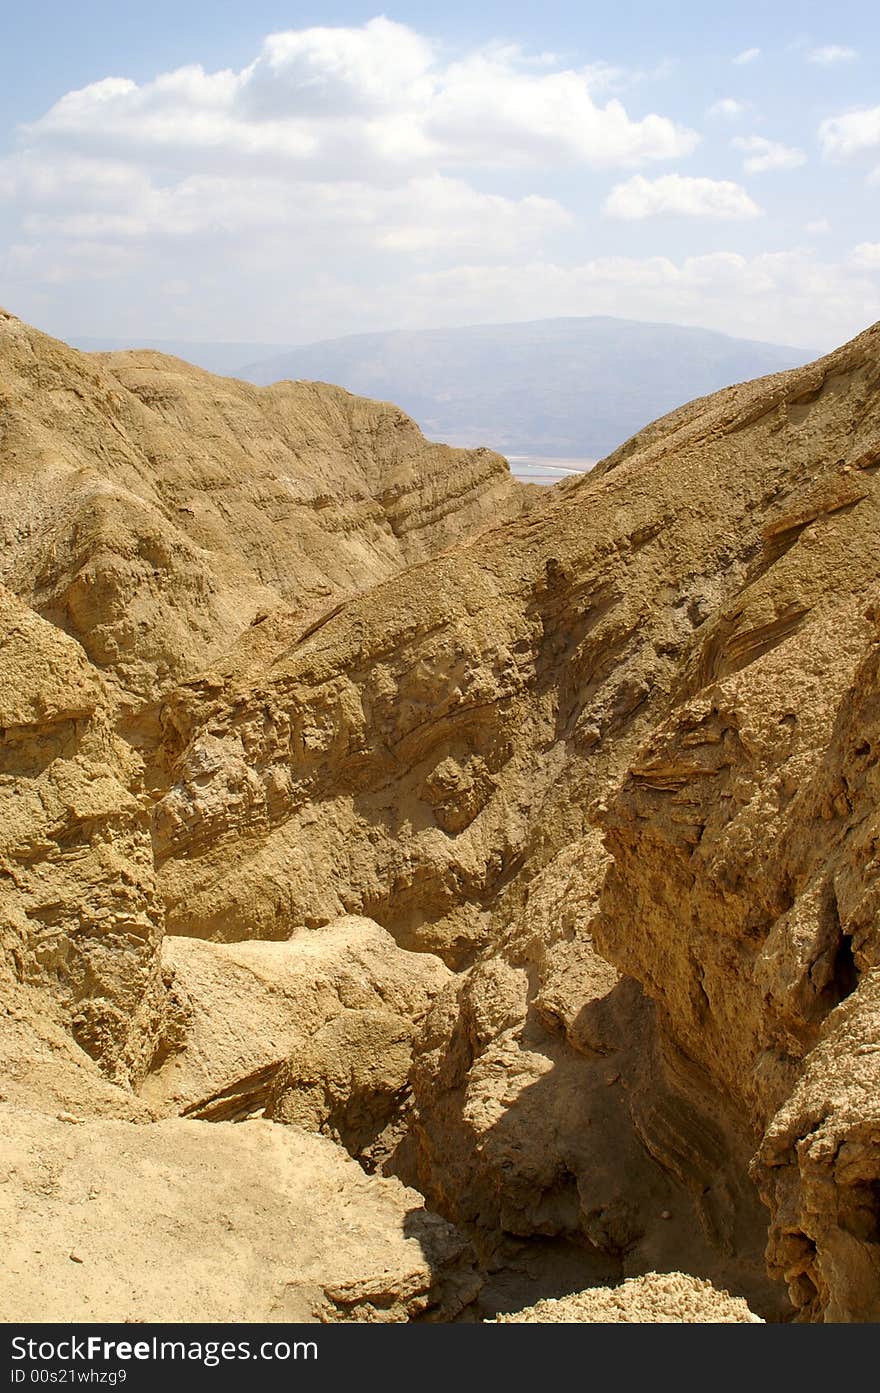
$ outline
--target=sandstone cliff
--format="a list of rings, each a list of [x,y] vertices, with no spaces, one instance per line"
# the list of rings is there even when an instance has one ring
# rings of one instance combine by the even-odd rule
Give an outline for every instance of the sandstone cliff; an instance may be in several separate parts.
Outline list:
[[[251,623],[262,624],[283,604],[289,639],[342,598],[520,511],[532,490],[513,481],[502,458],[485,450],[454,450],[427,442],[402,411],[317,383],[284,383],[264,391],[149,352],[84,356],[0,311],[0,401],[3,459],[0,499],[3,581],[43,616],[78,640],[89,658],[139,707],[233,643]]]
[[[38,616],[5,588],[0,586],[0,656],[3,666],[0,718],[3,733],[0,794],[0,970],[8,985],[31,984],[45,987],[46,1009],[69,1025],[79,1043],[117,1080],[143,1076],[150,1062],[164,998],[159,958],[163,913],[155,884],[148,801],[142,794],[142,763],[114,730],[114,705],[106,683],[75,641]]]
[[[400,412],[307,383],[252,389],[149,354],[84,358],[8,318],[0,320],[0,494],[10,699],[2,790],[10,798],[2,883],[7,982],[20,1050],[45,1057],[33,1020],[37,999],[119,1087],[113,1097],[208,1147],[238,1146],[223,1118],[324,1139],[345,1164],[397,1197],[401,1178],[450,1224],[459,1307],[474,1296],[465,1234],[482,1264],[484,1314],[652,1273],[686,1272],[731,1291],[767,1319],[880,1319],[880,1136],[873,1060],[877,1058],[875,887],[880,425],[880,325],[817,364],[698,400],[648,428],[586,476],[537,495],[514,485],[498,457],[428,445]],[[84,1115],[119,1118],[80,1058],[34,1090],[50,1112],[80,1087]],[[395,1295],[389,1309],[448,1313],[443,1260],[412,1308]],[[672,1313],[684,1287],[659,1285]]]

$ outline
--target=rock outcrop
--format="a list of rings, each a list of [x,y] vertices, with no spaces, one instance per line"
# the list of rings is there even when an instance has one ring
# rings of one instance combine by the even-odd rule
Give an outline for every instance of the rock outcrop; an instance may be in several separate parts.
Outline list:
[[[141,762],[114,729],[114,706],[105,681],[77,643],[0,586],[0,727],[3,733],[0,768],[0,968],[7,984],[35,984],[46,988],[48,1010],[69,1024],[76,1038],[116,1081],[138,1079],[147,1072],[155,1048],[163,991],[158,957],[164,911],[156,893],[148,801],[143,792]]]
[[[283,633],[288,642],[346,596],[522,510],[534,490],[513,480],[502,458],[486,450],[455,450],[426,441],[411,420],[395,407],[358,398],[325,384],[285,383],[264,391],[150,352],[91,355],[79,354],[0,311],[0,430],[4,467],[0,479],[1,579],[41,614],[77,639],[92,662],[114,680],[132,713],[133,733],[148,741],[150,704],[174,681],[224,652],[249,626],[274,628],[273,611],[284,608]]]
[[[7,1321],[172,1321],[402,1321],[416,1318],[451,1319],[471,1300],[479,1284],[466,1243],[449,1224],[425,1210],[422,1198],[395,1181],[370,1177],[331,1141],[267,1121],[213,1124],[174,1118],[143,1127],[116,1121],[60,1119],[3,1105],[0,1135],[0,1221],[7,1281],[0,1302],[0,1316]]]
[[[0,320],[0,526],[4,539],[2,940],[9,1048],[38,1062],[35,1104],[51,1121],[82,1092],[82,1128],[132,1129],[132,1156],[181,1138],[181,1167],[267,1143],[266,1182],[287,1195],[320,1153],[377,1200],[394,1234],[393,1289],[320,1255],[290,1278],[309,1286],[310,1318],[343,1308],[358,1319],[456,1313],[475,1294],[437,1295],[443,1272],[470,1270],[466,1234],[487,1279],[482,1314],[565,1295],[547,1272],[570,1273],[570,1291],[644,1278],[618,1309],[717,1320],[706,1279],[767,1319],[880,1319],[880,1119],[875,1106],[880,942],[876,930],[878,813],[880,325],[815,365],[703,398],[653,424],[585,476],[538,495],[514,485],[498,457],[428,445],[400,412],[314,383],[252,389],[146,353],[87,359],[5,317]],[[443,1251],[412,1279],[400,1245],[401,1181],[423,1195]],[[596,1295],[557,1310],[611,1310],[617,1298]],[[505,1263],[535,1272],[532,1290],[503,1279]],[[278,1297],[260,1286],[253,1297],[264,1313]]]
[[[139,1095],[156,1111],[212,1120],[240,1120],[264,1114],[332,1137],[361,1159],[374,1154],[386,1130],[400,1124],[408,1103],[412,1039],[434,998],[451,974],[436,957],[401,950],[387,931],[371,921],[352,917],[317,930],[300,929],[284,942],[253,941],[231,945],[167,936],[161,960],[175,1010],[166,1012],[173,1029],[161,1044]]]

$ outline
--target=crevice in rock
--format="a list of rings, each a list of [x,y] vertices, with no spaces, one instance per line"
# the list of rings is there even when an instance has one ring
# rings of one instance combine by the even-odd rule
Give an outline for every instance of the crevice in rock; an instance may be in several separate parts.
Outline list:
[[[841,1002],[854,992],[861,976],[854,957],[852,937],[842,932],[834,956],[830,986],[836,1002]]]
[[[275,1078],[284,1061],[277,1060],[235,1081],[219,1092],[189,1105],[182,1110],[182,1116],[213,1122],[240,1122],[263,1114],[269,1100]]]

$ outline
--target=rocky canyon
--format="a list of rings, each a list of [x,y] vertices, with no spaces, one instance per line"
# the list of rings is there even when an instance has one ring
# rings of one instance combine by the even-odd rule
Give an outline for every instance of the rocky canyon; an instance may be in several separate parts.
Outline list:
[[[880,1320],[880,660],[880,324],[817,363],[721,390],[649,425],[586,474],[545,489],[515,481],[501,455],[431,443],[400,409],[315,382],[251,386],[152,352],[79,353],[0,310],[0,1228],[8,1258],[0,1305],[5,1321],[527,1321],[860,1322]]]

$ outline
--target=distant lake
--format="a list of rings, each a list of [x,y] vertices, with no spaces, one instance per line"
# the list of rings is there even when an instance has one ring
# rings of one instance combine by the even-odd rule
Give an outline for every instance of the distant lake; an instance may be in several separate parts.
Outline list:
[[[555,483],[570,476],[587,472],[597,463],[597,459],[537,456],[510,454],[506,456],[509,462],[512,474],[521,481],[547,485]]]

